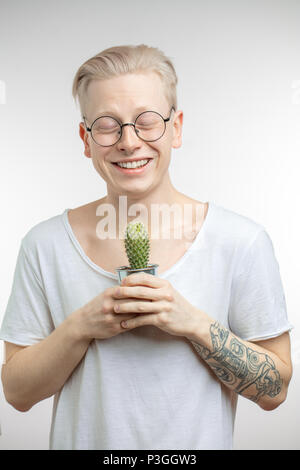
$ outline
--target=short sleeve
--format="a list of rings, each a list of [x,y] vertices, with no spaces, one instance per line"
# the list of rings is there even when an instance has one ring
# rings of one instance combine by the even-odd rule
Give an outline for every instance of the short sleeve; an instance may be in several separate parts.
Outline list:
[[[52,332],[54,328],[49,307],[40,277],[34,269],[32,264],[29,259],[22,241],[19,251],[15,268],[11,292],[6,309],[0,331],[0,339],[20,345],[31,345],[40,341],[46,337]]]
[[[242,339],[247,340],[266,339],[278,336],[283,333],[292,329],[294,327],[288,322],[286,302],[278,263],[276,259],[272,242],[267,232],[263,228],[259,232],[244,256],[240,261],[237,273],[233,276],[229,312],[229,327],[231,331]]]

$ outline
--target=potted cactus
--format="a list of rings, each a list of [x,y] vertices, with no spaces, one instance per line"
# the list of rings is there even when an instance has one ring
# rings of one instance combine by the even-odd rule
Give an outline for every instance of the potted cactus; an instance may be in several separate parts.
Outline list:
[[[140,271],[155,275],[157,274],[157,270],[158,264],[149,264],[150,243],[147,231],[143,223],[139,221],[133,221],[128,224],[126,228],[124,241],[126,253],[129,262],[129,266],[122,266],[116,269],[119,279],[119,285],[123,278],[129,275]]]

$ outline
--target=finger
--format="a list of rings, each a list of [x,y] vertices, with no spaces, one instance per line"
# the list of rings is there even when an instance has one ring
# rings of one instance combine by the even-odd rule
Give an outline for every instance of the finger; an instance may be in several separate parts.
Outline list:
[[[121,286],[125,286],[125,285],[129,286],[140,285],[148,286],[153,288],[157,288],[165,286],[166,282],[166,281],[154,275],[143,272],[141,272],[137,273],[131,274],[124,278],[123,279],[121,283]]]
[[[121,316],[116,315],[116,322],[120,324],[121,330],[123,330],[123,328],[121,324],[123,322],[125,322],[137,317],[139,315],[125,315],[125,314],[120,317]]]
[[[162,303],[156,302],[150,302],[152,301],[144,302],[136,301],[134,302],[115,303],[114,308],[114,312],[117,313],[121,314],[126,313],[154,313],[162,311],[164,307]]]
[[[143,286],[124,286],[120,287],[116,287],[112,293],[112,297],[116,299],[133,298],[141,299],[158,300],[163,299],[164,297],[162,290]]]
[[[151,325],[156,325],[156,316],[155,314],[149,315],[143,315],[137,316],[129,320],[122,321],[121,323],[121,327],[126,330],[132,329],[135,328],[142,326]]]

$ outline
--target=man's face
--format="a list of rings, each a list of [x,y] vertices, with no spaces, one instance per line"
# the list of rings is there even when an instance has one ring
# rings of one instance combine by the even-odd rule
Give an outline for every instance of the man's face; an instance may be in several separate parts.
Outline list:
[[[89,132],[85,130],[84,124],[80,122],[80,135],[85,145],[85,156],[92,158],[93,164],[96,170],[107,183],[108,191],[116,196],[120,194],[139,198],[147,195],[158,185],[162,185],[167,174],[171,156],[171,148],[177,148],[181,146],[181,135],[183,115],[182,111],[172,112],[171,119],[166,124],[165,134],[159,140],[152,142],[146,142],[138,138],[132,125],[123,127],[122,137],[117,143],[110,147],[102,147],[94,142]],[[95,119],[104,115],[110,115],[122,123],[134,123],[137,116],[144,111],[155,111],[162,115],[165,120],[170,116],[171,107],[166,100],[162,83],[160,78],[156,73],[129,74],[105,80],[95,80],[91,82],[87,90],[86,105],[86,123],[89,128]],[[124,173],[114,163],[122,161],[129,161],[136,158],[146,159],[151,158],[149,163],[141,173]]]

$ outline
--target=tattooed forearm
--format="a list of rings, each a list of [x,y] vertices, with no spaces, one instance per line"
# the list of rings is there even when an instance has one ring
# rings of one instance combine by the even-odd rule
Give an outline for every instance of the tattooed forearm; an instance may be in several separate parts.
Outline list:
[[[193,341],[192,342],[199,355],[207,362],[219,379],[237,393],[245,396],[255,402],[265,395],[273,398],[281,392],[283,382],[273,360],[267,354],[259,352],[245,344],[235,336],[227,329],[222,326],[217,322],[213,322],[210,327],[211,348],[204,347],[200,344]]]

